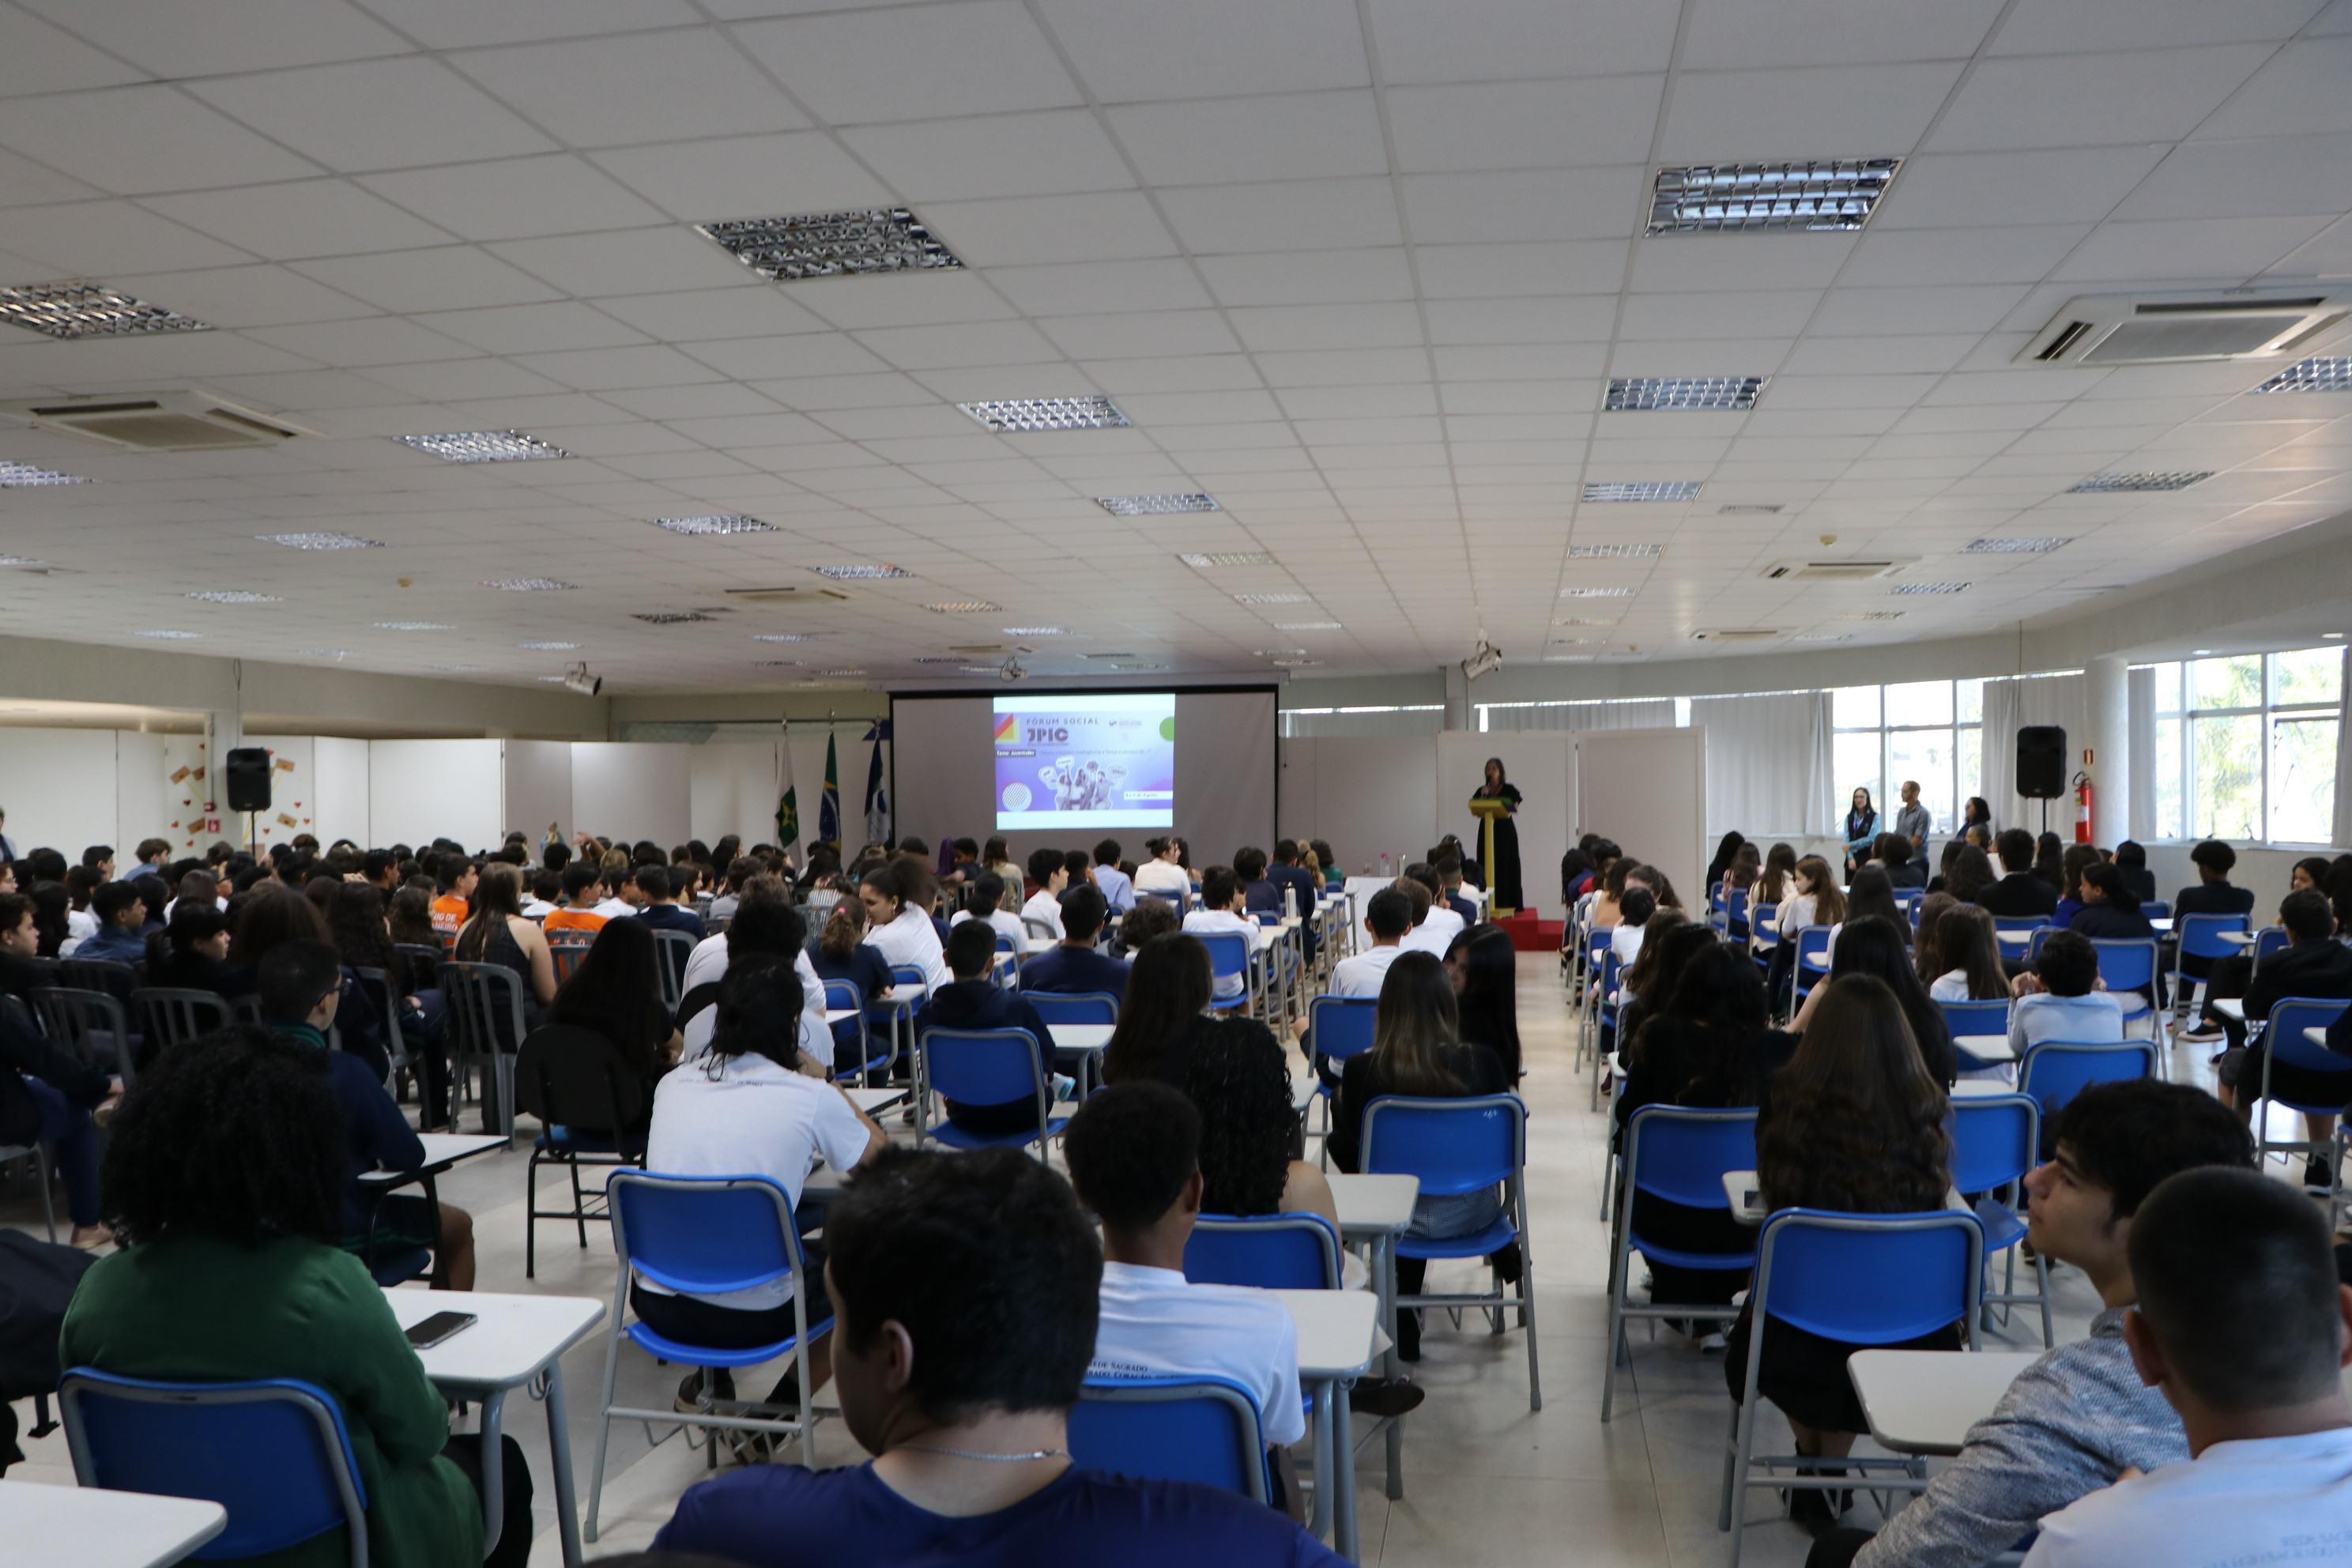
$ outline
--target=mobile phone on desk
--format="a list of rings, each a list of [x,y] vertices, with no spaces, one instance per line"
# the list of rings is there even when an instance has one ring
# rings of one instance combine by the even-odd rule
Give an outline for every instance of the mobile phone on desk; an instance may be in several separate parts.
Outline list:
[[[1760,1192],[1755,1188],[1748,1188],[1744,1190],[1743,1204],[1744,1208],[1749,1211],[1755,1211],[1761,1208]]]
[[[459,1311],[440,1311],[405,1328],[404,1334],[413,1348],[421,1350],[436,1346],[478,1321],[477,1315]]]

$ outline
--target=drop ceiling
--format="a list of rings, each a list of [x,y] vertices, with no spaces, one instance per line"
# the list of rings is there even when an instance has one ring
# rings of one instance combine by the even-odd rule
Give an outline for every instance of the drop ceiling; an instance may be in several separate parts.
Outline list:
[[[1698,630],[1729,626],[1862,645],[1966,634],[2073,606],[2352,508],[2352,395],[2252,394],[2284,361],[2045,370],[2012,357],[2077,295],[2306,285],[2352,271],[2352,0],[967,0],[814,10],[789,0],[605,0],[530,8],[434,0],[0,0],[0,286],[91,279],[213,330],[65,342],[0,325],[0,401],[202,389],[314,434],[257,450],[139,454],[0,423],[0,458],[91,481],[1,492],[0,574],[0,633],[516,682],[585,659],[616,689],[740,689],[934,677],[952,647],[1017,642],[1039,676],[1086,674],[1113,649],[1174,676],[1423,669],[1465,657],[1482,630],[1518,662],[1690,656]],[[1860,232],[1644,233],[1659,168],[1830,159],[1902,161]],[[771,283],[696,229],[719,220],[908,207],[961,268]],[[1766,378],[1751,409],[1601,411],[1610,378]],[[1107,397],[1125,426],[1000,431],[958,404]],[[397,437],[513,429],[564,455],[514,463],[446,463]],[[1832,556],[1915,561],[1892,581],[1764,583],[1773,562]],[[2069,493],[2094,475],[2210,471],[2181,490]],[[1114,516],[1101,498],[1213,496],[1218,510]],[[287,550],[256,536],[326,531],[379,543],[362,551]],[[653,519],[754,517],[768,530],[680,535]],[[1961,554],[1973,540],[2064,538],[2049,552]],[[1274,565],[1193,568],[1177,556],[1256,552]],[[729,589],[790,585],[785,603],[730,601]],[[826,579],[842,566],[896,565],[906,577]],[[2341,326],[2295,355],[2352,353]],[[1895,596],[1904,579],[1966,590]]]

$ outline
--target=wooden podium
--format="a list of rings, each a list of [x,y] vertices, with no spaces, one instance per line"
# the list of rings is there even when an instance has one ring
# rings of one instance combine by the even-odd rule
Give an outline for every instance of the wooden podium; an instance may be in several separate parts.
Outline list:
[[[1468,802],[1469,809],[1480,822],[1481,866],[1486,879],[1488,896],[1486,912],[1490,921],[1516,914],[1516,910],[1499,905],[1497,898],[1495,851],[1495,827],[1496,819],[1509,816],[1509,803],[1500,797],[1474,795]]]

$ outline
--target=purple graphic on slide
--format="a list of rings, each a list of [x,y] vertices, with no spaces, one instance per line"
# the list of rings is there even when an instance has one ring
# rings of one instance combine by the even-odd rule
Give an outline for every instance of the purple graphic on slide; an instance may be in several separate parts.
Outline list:
[[[994,780],[997,829],[1045,826],[1150,827],[1171,825],[1174,787],[1174,700],[1171,694],[995,699],[993,723]]]

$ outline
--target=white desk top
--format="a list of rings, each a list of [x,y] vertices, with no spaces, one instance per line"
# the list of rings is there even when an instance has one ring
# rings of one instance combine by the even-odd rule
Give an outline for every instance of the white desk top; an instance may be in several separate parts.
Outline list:
[[[1354,1174],[1334,1172],[1328,1176],[1343,1239],[1353,1240],[1402,1233],[1411,1222],[1418,1194],[1418,1177],[1411,1174]]]
[[[1050,951],[1060,944],[1055,938],[1033,936],[1024,938],[1023,951],[1024,955],[1034,956]]]
[[[360,1180],[379,1184],[390,1184],[410,1181],[422,1173],[440,1173],[462,1159],[509,1148],[509,1138],[498,1134],[421,1133],[419,1137],[426,1158],[419,1172],[407,1173],[381,1171],[364,1173]]]
[[[1292,1314],[1296,1329],[1301,1378],[1353,1377],[1367,1372],[1372,1359],[1379,1298],[1370,1290],[1283,1290],[1269,1291]]]
[[[1961,1079],[1952,1087],[1950,1098],[1992,1098],[2016,1092],[2012,1086],[1999,1079]]]
[[[417,1352],[427,1378],[443,1390],[510,1388],[524,1384],[595,1327],[605,1315],[605,1302],[593,1298],[394,1289],[384,1293],[396,1319],[404,1329],[441,1310],[455,1310],[477,1315],[478,1321],[436,1346]]]
[[[2174,921],[2168,917],[2158,917],[2150,919],[2148,923],[2153,931],[2158,933],[2168,933],[2174,930]]]
[[[2231,931],[2215,933],[2219,940],[2224,943],[2243,948],[2252,947],[2258,939],[2254,932],[2242,931]]]
[[[2328,1031],[2326,1026],[2307,1026],[2305,1031],[2305,1037],[2309,1043],[2325,1048],[2327,1044],[2327,1037]]]
[[[2222,998],[2213,1000],[2209,1004],[2217,1014],[2232,1021],[2244,1022],[2243,998]]]
[[[1967,1035],[1955,1037],[1953,1043],[1957,1048],[1985,1063],[2010,1063],[2017,1059],[2006,1035]]]
[[[850,1008],[826,1008],[824,1014],[824,1021],[828,1026],[856,1019],[858,1016],[858,1010]]]
[[[1952,1455],[1959,1452],[1969,1427],[1989,1415],[2018,1375],[2041,1356],[2039,1352],[1940,1352],[1861,1350],[1850,1356],[1847,1368],[1875,1441],[1899,1454]]]
[[[1294,1111],[1303,1114],[1314,1101],[1318,1091],[1318,1076],[1310,1069],[1295,1069],[1291,1080],[1291,1096]]]
[[[218,1502],[71,1486],[0,1480],[0,1537],[9,1543],[11,1560],[28,1563],[74,1563],[79,1568],[158,1568],[176,1562],[225,1530],[227,1514]]]
[[[908,1100],[911,1091],[907,1087],[884,1087],[878,1088],[849,1087],[845,1091],[858,1110],[871,1117]]]
[[[1107,1048],[1115,1028],[1114,1025],[1094,1024],[1060,1024],[1048,1022],[1057,1049],[1082,1050],[1101,1050]]]

